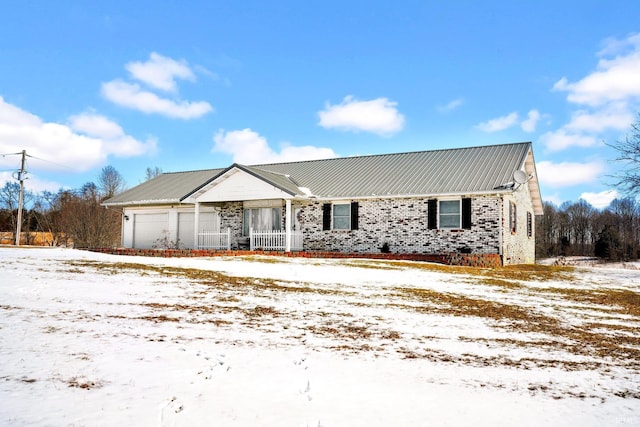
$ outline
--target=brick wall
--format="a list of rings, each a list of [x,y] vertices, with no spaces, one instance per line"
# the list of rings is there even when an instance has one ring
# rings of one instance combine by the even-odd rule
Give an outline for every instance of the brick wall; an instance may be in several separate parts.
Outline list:
[[[261,255],[295,257],[316,258],[359,258],[412,261],[431,262],[449,265],[477,267],[482,268],[501,268],[501,257],[497,254],[393,254],[389,253],[385,254],[377,253],[370,254],[364,253],[330,252],[317,252],[311,251],[291,252],[287,253],[274,251],[220,250],[163,249],[103,248],[92,248],[91,251],[116,255],[137,256],[172,257],[203,257],[226,256],[240,256]]]
[[[516,191],[504,197],[503,216],[504,229],[503,242],[504,249],[503,254],[504,265],[514,264],[535,263],[535,218],[533,214],[533,207],[529,191],[528,185],[525,184],[520,186]],[[510,202],[515,202],[516,206],[516,232],[512,233],[509,221],[509,208]],[[527,213],[530,213],[532,220],[531,228],[532,234],[530,238],[527,234]]]
[[[322,230],[322,207],[325,202],[318,201],[302,205],[300,220],[304,236],[305,249],[315,251],[338,251],[356,253],[378,253],[386,242],[392,253],[437,253],[470,252],[476,254],[499,254],[500,222],[500,199],[496,197],[474,197],[472,201],[472,229],[441,229],[429,230],[427,222],[428,215],[428,201],[424,199],[381,199],[359,200],[359,230]]]
[[[220,212],[220,230],[224,232],[227,228],[231,228],[231,246],[235,248],[238,247],[238,241],[242,236],[243,214],[243,202],[224,202]]]

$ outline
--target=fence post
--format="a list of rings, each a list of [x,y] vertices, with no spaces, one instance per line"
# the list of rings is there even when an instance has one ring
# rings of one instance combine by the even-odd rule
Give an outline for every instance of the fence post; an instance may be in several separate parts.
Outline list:
[[[230,239],[231,235],[230,227],[228,227],[227,230],[227,246],[226,244],[227,250],[230,250],[231,248],[231,243]]]

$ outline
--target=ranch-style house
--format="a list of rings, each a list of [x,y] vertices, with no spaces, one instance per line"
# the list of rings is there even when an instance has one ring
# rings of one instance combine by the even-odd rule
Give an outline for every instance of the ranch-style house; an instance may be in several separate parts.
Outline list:
[[[197,249],[232,249],[324,252],[426,254],[451,253],[500,255],[503,264],[533,263],[535,259],[535,216],[543,213],[541,197],[531,142],[403,153],[362,156],[248,166],[235,163],[226,168],[162,174],[105,201],[105,207],[122,211],[122,246],[129,248],[175,247]]]

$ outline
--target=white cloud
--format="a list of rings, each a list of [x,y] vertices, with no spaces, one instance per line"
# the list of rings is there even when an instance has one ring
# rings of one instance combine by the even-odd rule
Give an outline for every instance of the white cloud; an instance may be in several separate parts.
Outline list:
[[[140,111],[149,114],[159,114],[170,118],[189,119],[198,118],[213,111],[213,107],[206,101],[185,101],[178,98],[177,78],[195,81],[195,74],[184,60],[178,61],[152,52],[148,61],[144,62],[131,62],[125,65],[132,78],[142,82],[154,89],[172,93],[172,98],[159,95],[151,91],[141,88],[139,84],[116,79],[102,83],[101,92],[105,98],[118,105]]]
[[[160,55],[155,52],[152,52],[148,61],[144,62],[129,62],[125,67],[130,73],[133,78],[157,89],[173,92],[177,91],[176,78],[185,79],[191,81],[195,81],[195,75],[188,65],[184,60],[179,61]]]
[[[617,55],[611,59],[600,59],[595,71],[578,81],[571,84],[565,76],[553,85],[553,90],[569,92],[567,98],[570,102],[595,106],[601,105],[611,101],[625,100],[640,97],[640,48],[640,34],[632,34],[625,39],[621,40],[610,39],[606,47],[600,51],[600,55]]]
[[[548,132],[540,136],[540,141],[548,150],[552,152],[564,150],[573,147],[579,147],[584,148],[597,146],[603,138],[602,133],[612,130],[617,131],[623,131],[628,129],[634,120],[634,116],[625,103],[612,102],[593,110],[582,109],[574,112],[569,122],[555,131]]]
[[[534,109],[529,111],[528,115],[526,120],[522,121],[520,125],[523,131],[530,133],[535,132],[538,121],[541,119],[541,114],[536,110]]]
[[[590,112],[585,110],[580,110],[573,113],[571,121],[563,127],[572,131],[594,132],[598,133],[609,129],[618,130],[627,130],[634,121],[634,116],[624,104],[617,103],[613,103],[594,112]]]
[[[154,93],[142,90],[139,85],[129,83],[119,80],[114,80],[102,84],[102,94],[108,99],[116,104],[133,109],[141,111],[148,114],[155,113],[167,116],[172,118],[189,119],[200,117],[214,110],[211,105],[204,101],[191,102],[185,101],[177,101],[160,97]]]
[[[84,113],[69,117],[69,124],[72,129],[77,132],[92,137],[101,138],[105,154],[110,155],[112,154],[119,157],[132,157],[147,154],[154,154],[157,150],[157,141],[153,137],[145,142],[141,142],[130,136],[125,133],[121,126],[105,117],[94,113]]]
[[[619,197],[619,193],[615,190],[607,190],[597,193],[589,192],[585,192],[581,194],[580,198],[586,201],[594,207],[600,209],[607,207],[613,200]]]
[[[240,130],[228,131],[221,129],[214,135],[214,144],[212,152],[220,152],[231,154],[233,158],[233,162],[247,165],[258,164],[332,158],[337,156],[333,149],[311,146],[298,146],[284,145],[279,153],[274,151],[269,145],[265,138],[249,128]]]
[[[458,98],[451,101],[445,105],[439,106],[437,108],[438,111],[444,113],[452,111],[458,108],[464,104],[464,99],[462,98]]]
[[[69,170],[85,171],[104,163],[109,155],[129,157],[146,154],[155,150],[155,141],[141,142],[130,136],[126,135],[119,125],[97,114],[87,113],[71,117],[69,125],[42,121],[39,117],[6,102],[0,96],[0,153],[8,153],[19,152],[26,148],[27,154],[47,161],[38,163],[38,167],[43,170],[59,170],[65,168]],[[0,167],[16,167],[15,159],[8,156],[0,158]]]
[[[614,37],[607,38],[603,42],[603,48],[596,54],[601,57],[607,56],[624,54],[632,52],[640,47],[640,33],[632,33],[623,39],[618,39]]]
[[[337,105],[326,104],[325,109],[318,113],[320,119],[319,125],[325,128],[334,128],[349,131],[362,131],[369,132],[381,135],[389,135],[397,132],[403,129],[405,122],[404,116],[397,111],[397,103],[390,101],[386,98],[379,98],[367,101],[359,101],[350,96],[346,96],[341,103]]]
[[[542,161],[537,163],[538,178],[541,184],[556,188],[565,187],[588,183],[597,180],[604,170],[603,164],[596,162],[579,163],[567,162],[554,163],[550,161]]]
[[[564,129],[560,129],[552,132],[547,132],[540,136],[540,142],[550,151],[554,152],[563,150],[572,147],[580,147],[584,148],[596,145],[597,141],[595,137],[587,135],[583,135],[578,133],[570,132]]]
[[[517,123],[518,119],[518,112],[513,112],[508,115],[489,120],[490,121],[483,122],[475,126],[478,129],[485,132],[494,132],[501,131],[508,128],[513,126]]]
[[[93,136],[110,139],[118,138],[124,134],[123,129],[116,123],[103,116],[91,113],[82,113],[82,114],[71,116],[69,119],[70,126],[75,130],[88,135]]]

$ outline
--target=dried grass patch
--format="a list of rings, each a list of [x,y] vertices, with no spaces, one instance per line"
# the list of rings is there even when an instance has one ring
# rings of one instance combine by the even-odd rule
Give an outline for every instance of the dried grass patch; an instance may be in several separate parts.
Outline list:
[[[544,315],[523,307],[451,294],[422,289],[409,289],[401,288],[396,290],[406,295],[408,299],[423,302],[422,306],[412,306],[416,310],[421,312],[460,316],[471,316],[493,320],[494,327],[510,331],[545,334],[550,337],[551,348],[566,351],[573,354],[585,356],[596,356],[602,358],[613,358],[628,366],[640,366],[640,337],[610,333],[606,331],[594,331],[588,326],[569,326],[564,324],[557,318]],[[547,343],[543,347],[550,347]]]
[[[536,291],[552,294],[555,294],[567,299],[581,303],[596,305],[611,311],[615,311],[622,314],[640,317],[640,293],[621,289],[602,289],[557,288],[541,288]]]
[[[78,388],[86,390],[89,390],[103,387],[104,383],[101,381],[94,381],[83,378],[73,377],[67,380],[62,380],[71,388]]]

